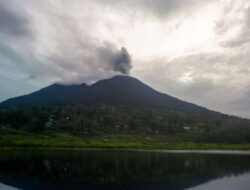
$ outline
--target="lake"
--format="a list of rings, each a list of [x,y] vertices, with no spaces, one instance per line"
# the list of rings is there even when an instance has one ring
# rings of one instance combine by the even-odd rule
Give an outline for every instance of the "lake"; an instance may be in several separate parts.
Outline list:
[[[0,190],[15,190],[19,189],[28,190],[62,190],[66,189],[75,190],[81,189],[88,190],[181,190],[250,190],[250,154],[247,152],[206,151],[201,152],[191,151],[156,151],[100,150],[22,150],[0,150]]]

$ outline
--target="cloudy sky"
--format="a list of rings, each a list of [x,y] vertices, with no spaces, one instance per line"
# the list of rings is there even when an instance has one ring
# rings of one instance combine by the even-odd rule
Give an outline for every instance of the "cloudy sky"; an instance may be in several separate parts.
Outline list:
[[[41,1],[31,0],[0,0],[0,101],[13,97],[31,92],[55,82],[68,83],[90,83],[119,74],[127,74],[138,78],[156,89],[177,97],[218,111],[250,118],[250,0],[244,0],[125,0],[45,0]]]

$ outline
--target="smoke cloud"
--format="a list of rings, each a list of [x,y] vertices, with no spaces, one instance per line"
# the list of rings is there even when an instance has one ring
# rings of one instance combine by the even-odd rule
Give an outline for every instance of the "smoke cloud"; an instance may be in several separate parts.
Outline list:
[[[114,70],[117,71],[118,71],[124,74],[129,74],[130,69],[132,68],[131,61],[131,57],[130,55],[126,49],[127,48],[122,47],[120,51],[115,58],[114,63]]]
[[[110,43],[105,43],[107,44],[103,47],[99,48],[97,52],[96,53],[95,57],[98,57],[98,61],[97,59],[96,61],[100,66],[106,70],[113,70],[113,71],[128,75],[129,75],[130,71],[132,68],[132,60],[131,56],[125,47],[123,47],[120,49],[119,49],[112,44]]]

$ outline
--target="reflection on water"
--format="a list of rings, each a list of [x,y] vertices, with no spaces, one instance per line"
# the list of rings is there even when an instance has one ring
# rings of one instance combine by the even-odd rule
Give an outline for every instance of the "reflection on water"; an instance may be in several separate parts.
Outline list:
[[[92,190],[107,189],[111,190],[113,189],[160,190],[180,190],[189,189],[200,190],[215,189],[213,190],[234,189],[241,190],[250,189],[250,175],[246,173],[250,171],[250,155],[224,154],[208,154],[152,152],[122,151],[86,150],[81,150],[75,151],[71,150],[32,151],[28,150],[16,151],[6,150],[0,152],[0,189],[8,188],[8,186],[26,190],[55,189],[88,189]]]
[[[210,182],[196,186],[189,189],[187,190],[249,190],[250,188],[250,174],[243,174],[243,175],[224,177],[219,179],[213,180]]]
[[[8,186],[4,184],[0,183],[0,190],[17,190],[19,189],[9,186]]]

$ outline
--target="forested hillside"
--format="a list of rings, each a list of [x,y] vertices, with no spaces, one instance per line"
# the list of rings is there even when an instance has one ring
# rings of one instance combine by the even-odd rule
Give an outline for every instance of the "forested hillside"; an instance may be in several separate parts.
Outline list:
[[[214,142],[241,143],[250,142],[250,121],[247,120],[221,114],[209,113],[189,113],[174,111],[167,111],[163,109],[140,108],[125,106],[113,106],[101,105],[95,106],[73,105],[71,106],[47,106],[19,107],[4,109],[0,109],[0,125],[2,129],[11,129],[31,132],[37,134],[60,134],[65,133],[77,136],[85,136],[87,137],[108,134],[125,134],[132,135],[139,134],[145,136],[154,136],[152,137],[164,136],[169,137],[169,140],[194,141],[197,142]]]

